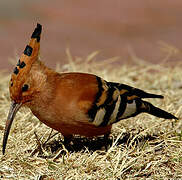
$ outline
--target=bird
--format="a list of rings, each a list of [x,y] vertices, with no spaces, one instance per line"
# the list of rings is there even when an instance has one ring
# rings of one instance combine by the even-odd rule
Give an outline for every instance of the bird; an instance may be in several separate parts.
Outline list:
[[[24,50],[17,64],[12,73],[9,84],[9,88],[11,103],[5,127],[3,140],[2,151],[4,155],[11,126],[17,112],[23,106],[28,107],[31,111],[38,119],[49,127],[60,132],[63,136],[65,141],[69,141],[72,136],[77,135],[88,137],[94,137],[104,135],[104,137],[108,137],[111,132],[112,125],[123,119],[133,117],[141,113],[147,113],[160,118],[169,119],[179,119],[172,114],[152,105],[150,102],[143,100],[149,98],[164,98],[164,96],[146,92],[143,90],[120,83],[107,81],[100,77],[93,74],[74,72],[69,72],[59,73],[48,67],[40,60],[40,40],[43,26],[38,23],[32,34],[30,41]]]

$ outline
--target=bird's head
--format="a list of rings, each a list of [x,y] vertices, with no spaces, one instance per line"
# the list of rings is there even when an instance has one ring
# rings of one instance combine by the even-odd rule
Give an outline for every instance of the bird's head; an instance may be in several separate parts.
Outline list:
[[[32,34],[31,39],[29,43],[26,47],[17,64],[13,71],[9,85],[10,97],[12,102],[10,108],[6,124],[3,141],[3,155],[5,152],[5,150],[8,137],[11,126],[11,125],[16,114],[20,107],[25,104],[31,102],[31,101],[36,93],[38,93],[38,89],[36,88],[34,79],[35,73],[34,76],[31,72],[32,67],[34,63],[38,60],[40,45],[40,39],[42,28],[41,24],[37,24],[37,26]]]

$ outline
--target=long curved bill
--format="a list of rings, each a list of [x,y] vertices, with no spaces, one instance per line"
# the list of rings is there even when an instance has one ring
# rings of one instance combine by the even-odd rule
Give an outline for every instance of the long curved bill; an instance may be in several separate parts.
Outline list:
[[[16,103],[13,101],[12,100],[12,104],[11,104],[8,116],[6,123],[4,134],[3,141],[3,146],[2,153],[5,154],[5,151],[7,142],[10,129],[14,118],[16,114],[20,108],[22,104],[23,103]]]

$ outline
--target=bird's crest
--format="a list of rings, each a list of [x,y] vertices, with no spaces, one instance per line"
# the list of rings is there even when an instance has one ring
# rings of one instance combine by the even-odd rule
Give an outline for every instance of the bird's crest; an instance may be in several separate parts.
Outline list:
[[[15,100],[19,100],[23,85],[27,77],[27,76],[31,69],[33,63],[38,59],[40,46],[40,39],[42,28],[43,27],[39,24],[37,24],[37,26],[32,34],[29,44],[25,47],[25,49],[18,62],[16,66],[13,71],[9,85],[10,92],[11,96],[11,98]]]

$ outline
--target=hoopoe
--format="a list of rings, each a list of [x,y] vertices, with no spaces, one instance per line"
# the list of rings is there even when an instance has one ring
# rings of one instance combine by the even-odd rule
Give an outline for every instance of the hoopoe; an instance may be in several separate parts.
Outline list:
[[[143,112],[151,114],[157,117],[168,119],[177,119],[175,116],[154,106],[150,103],[141,99],[150,98],[163,98],[163,96],[149,93],[139,89],[123,84],[112,82],[108,82],[98,76],[91,74],[70,72],[72,73],[58,73],[44,65],[39,59],[40,39],[42,28],[43,27],[39,23],[32,34],[30,42],[26,47],[17,64],[13,71],[9,85],[10,97],[12,101],[7,119],[4,133],[3,144],[3,154],[4,154],[11,125],[16,114],[20,107],[24,106],[28,107],[37,118],[48,126],[60,132],[64,137],[66,139],[76,134],[88,137],[103,135],[108,135],[111,130],[112,124],[127,118],[133,117]]]

